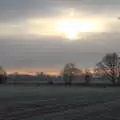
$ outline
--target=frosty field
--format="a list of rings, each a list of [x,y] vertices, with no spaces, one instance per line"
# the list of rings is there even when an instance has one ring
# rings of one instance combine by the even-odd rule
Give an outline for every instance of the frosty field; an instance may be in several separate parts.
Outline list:
[[[73,87],[57,86],[50,86],[32,87],[12,86],[0,86],[0,120],[102,120],[111,120],[116,119],[120,120],[120,113],[119,115],[120,107],[120,89],[118,86],[117,88],[113,87],[100,88],[84,87],[79,87],[71,86]]]

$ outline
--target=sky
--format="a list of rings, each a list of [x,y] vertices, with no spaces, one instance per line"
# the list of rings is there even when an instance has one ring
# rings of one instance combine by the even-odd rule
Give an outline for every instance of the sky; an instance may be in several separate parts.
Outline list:
[[[0,65],[4,67],[8,71],[36,71],[57,72],[61,70],[64,66],[66,64],[70,62],[75,64],[79,68],[84,68],[95,67],[96,63],[100,61],[103,56],[107,53],[114,52],[120,53],[119,47],[120,45],[120,20],[117,18],[120,17],[120,0],[0,0]]]

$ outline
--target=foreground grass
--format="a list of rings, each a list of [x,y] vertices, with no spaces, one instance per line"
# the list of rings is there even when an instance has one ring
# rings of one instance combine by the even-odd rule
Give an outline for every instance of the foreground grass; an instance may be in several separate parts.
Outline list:
[[[70,87],[60,86],[47,86],[33,87],[17,86],[0,86],[0,97],[5,97],[20,96],[27,96],[42,95],[46,96],[59,95],[65,95],[84,94],[99,93],[97,94],[102,93],[114,93],[118,92],[116,93],[120,92],[120,88],[118,86],[117,88],[113,87],[100,88],[92,87],[83,87],[79,86],[81,87],[77,86],[78,87],[74,86]]]
[[[77,120],[83,119],[88,120],[95,120],[99,118],[95,118],[99,116],[100,118],[99,120],[106,120],[106,118],[112,119],[116,119],[116,113],[119,115],[120,105],[119,106],[120,101],[120,97],[119,96],[120,92],[120,88],[112,87],[103,88],[87,87],[71,86],[73,87],[57,86],[45,86],[35,87],[15,86],[0,86],[0,107],[0,120],[23,120],[23,118],[26,120],[74,120],[72,119]],[[109,112],[109,116],[107,110],[114,110],[114,112],[110,111]],[[118,115],[119,120],[120,120],[120,115],[119,117]],[[100,115],[101,115],[103,116],[101,118]],[[87,117],[86,119],[84,118]]]

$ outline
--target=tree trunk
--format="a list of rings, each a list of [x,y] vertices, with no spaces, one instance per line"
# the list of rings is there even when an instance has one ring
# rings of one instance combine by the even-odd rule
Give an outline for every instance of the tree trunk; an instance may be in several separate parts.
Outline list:
[[[69,77],[69,86],[73,85],[72,84],[73,77],[72,73]]]
[[[114,86],[116,82],[116,80],[112,75],[112,82]]]
[[[90,80],[90,78],[91,80],[90,75],[86,75],[85,78],[85,84],[88,85],[89,85]]]
[[[116,77],[115,72],[113,67],[112,70],[112,77],[111,75],[113,85],[115,85],[116,81]]]

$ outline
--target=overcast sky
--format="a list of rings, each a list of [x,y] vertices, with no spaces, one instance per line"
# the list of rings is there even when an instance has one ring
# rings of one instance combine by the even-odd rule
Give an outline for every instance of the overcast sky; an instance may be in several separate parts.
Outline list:
[[[0,64],[8,70],[16,70],[33,71],[31,70],[38,71],[59,71],[66,63],[71,62],[75,63],[79,68],[86,67],[94,67],[97,62],[107,53],[112,52],[118,52],[120,55],[120,48],[119,50],[120,42],[120,20],[116,19],[120,16],[120,0],[0,0]],[[65,18],[69,18],[69,15],[74,12],[73,18],[79,22],[80,20],[80,25],[82,25],[81,29],[84,29],[83,23],[89,25],[90,20],[94,25],[95,29],[90,31],[82,32],[79,33],[79,39],[75,40],[71,40],[61,35],[59,30],[57,30],[57,26],[60,20]]]

